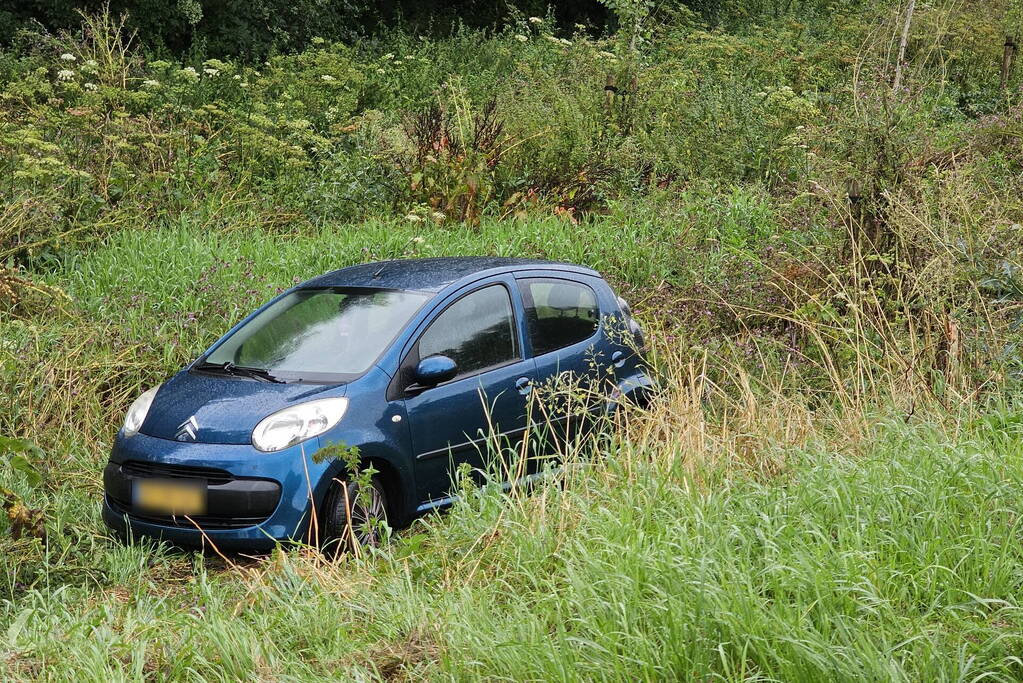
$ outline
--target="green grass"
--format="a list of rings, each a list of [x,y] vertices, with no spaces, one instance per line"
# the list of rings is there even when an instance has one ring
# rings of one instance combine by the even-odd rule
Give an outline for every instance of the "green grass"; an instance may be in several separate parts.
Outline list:
[[[0,469],[0,481],[47,515],[47,544],[6,541],[0,590],[0,673],[9,678],[186,679],[361,677],[660,680],[716,675],[729,680],[972,679],[984,672],[1007,680],[1021,675],[1018,594],[1023,555],[1018,549],[1023,442],[1011,419],[966,424],[954,416],[928,413],[910,425],[884,419],[893,409],[860,419],[862,430],[847,432],[828,410],[756,417],[783,404],[762,387],[722,412],[706,402],[700,416],[673,417],[660,439],[645,438],[642,424],[658,424],[676,409],[671,398],[617,438],[591,444],[601,453],[595,464],[571,469],[564,487],[548,486],[525,498],[471,490],[449,515],[424,519],[373,557],[330,564],[304,552],[225,562],[143,545],[124,547],[107,536],[99,518],[100,472],[124,409],[139,391],[161,381],[276,290],[329,269],[376,258],[484,253],[543,256],[592,264],[642,298],[666,281],[680,286],[706,263],[707,251],[686,252],[668,224],[622,215],[577,226],[565,221],[483,222],[479,230],[426,228],[401,219],[275,236],[245,226],[210,234],[186,227],[120,231],[87,251],[68,253],[45,278],[70,296],[66,312],[3,322],[5,344],[18,350],[16,361],[5,364],[4,432],[28,435],[45,448],[43,489],[32,489],[19,473]],[[704,432],[734,435],[697,443],[683,433],[695,418]],[[776,426],[810,424],[810,435],[788,440]],[[667,366],[672,390],[686,391],[692,378]],[[667,338],[656,340],[668,355],[679,352]]]
[[[1023,572],[1020,532],[1023,436],[979,424],[953,438],[932,424],[884,423],[859,457],[840,456],[824,445],[788,453],[791,466],[779,480],[762,481],[733,470],[709,468],[698,488],[673,459],[617,441],[598,462],[569,477],[566,487],[546,486],[527,497],[510,497],[488,490],[471,491],[450,514],[425,520],[373,557],[330,565],[298,553],[225,569],[222,562],[93,538],[78,577],[46,575],[0,607],[0,671],[6,676],[110,680],[142,676],[207,679],[418,676],[436,678],[671,680],[713,675],[729,680],[974,680],[983,673],[1005,681],[1023,676],[1019,585]],[[95,514],[73,526],[96,528]]]

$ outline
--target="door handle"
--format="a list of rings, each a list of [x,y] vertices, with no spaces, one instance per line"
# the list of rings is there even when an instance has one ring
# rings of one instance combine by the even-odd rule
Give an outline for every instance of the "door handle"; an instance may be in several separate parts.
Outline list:
[[[515,381],[515,386],[519,393],[523,395],[527,395],[530,393],[532,386],[532,380],[528,377],[521,377]]]
[[[616,368],[620,368],[624,366],[625,358],[624,352],[620,351],[615,351],[611,356],[611,360]]]

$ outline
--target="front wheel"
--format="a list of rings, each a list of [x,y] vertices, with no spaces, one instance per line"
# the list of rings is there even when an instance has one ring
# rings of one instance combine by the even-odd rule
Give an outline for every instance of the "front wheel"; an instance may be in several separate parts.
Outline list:
[[[378,476],[373,476],[368,483],[361,486],[359,482],[334,480],[324,501],[322,522],[323,536],[322,548],[325,554],[333,557],[343,552],[357,552],[355,548],[376,547],[382,542],[388,521],[386,492]]]

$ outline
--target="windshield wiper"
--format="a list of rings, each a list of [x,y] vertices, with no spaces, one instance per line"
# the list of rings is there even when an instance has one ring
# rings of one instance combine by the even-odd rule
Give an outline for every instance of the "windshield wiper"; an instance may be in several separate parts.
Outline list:
[[[286,383],[285,380],[276,377],[264,369],[245,366],[239,366],[229,361],[222,363],[214,363],[204,362],[197,369],[208,371],[217,371],[234,376],[244,376],[266,382],[277,383]]]

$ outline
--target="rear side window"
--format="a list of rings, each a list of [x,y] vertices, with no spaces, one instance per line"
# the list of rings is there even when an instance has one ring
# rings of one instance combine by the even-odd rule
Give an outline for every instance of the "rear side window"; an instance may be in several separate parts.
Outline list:
[[[438,316],[422,336],[418,345],[420,359],[439,354],[452,358],[458,366],[459,376],[473,373],[518,359],[513,310],[507,289],[501,285],[492,285],[471,293],[454,303]]]
[[[599,319],[599,309],[594,291],[581,283],[552,279],[525,279],[519,281],[525,307],[529,333],[534,355],[541,355],[582,341],[592,336],[598,327]]]

